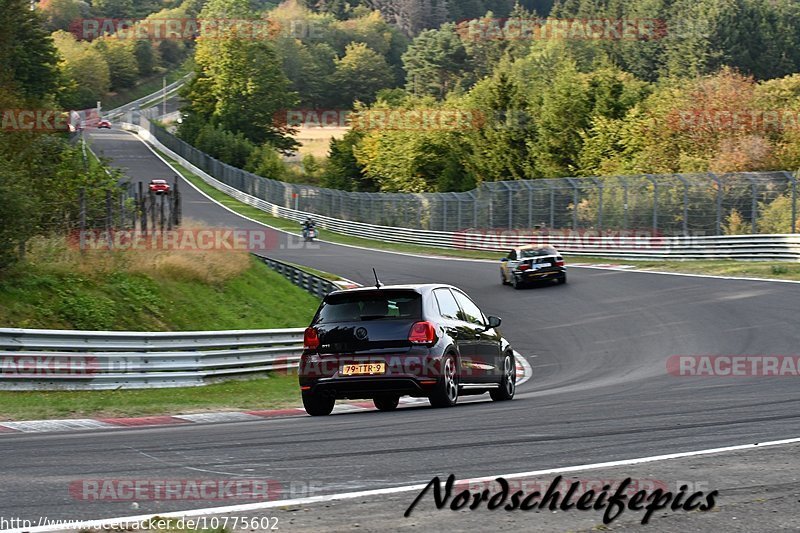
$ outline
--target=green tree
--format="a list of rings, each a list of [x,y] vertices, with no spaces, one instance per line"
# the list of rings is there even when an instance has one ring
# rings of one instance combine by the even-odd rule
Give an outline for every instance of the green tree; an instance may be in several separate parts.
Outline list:
[[[348,46],[344,57],[336,61],[336,68],[333,78],[334,84],[340,89],[340,103],[349,107],[355,101],[370,103],[374,101],[379,90],[394,86],[395,80],[391,69],[384,58],[366,45],[362,43]]]
[[[321,178],[321,184],[326,187],[348,191],[360,191],[373,192],[377,190],[377,186],[375,182],[364,175],[364,167],[359,163],[354,151],[360,144],[364,136],[363,132],[356,130],[350,130],[340,139],[335,138],[331,139],[328,160]]]
[[[249,171],[260,176],[276,180],[285,180],[287,175],[285,166],[279,153],[274,147],[269,144],[265,144],[253,150],[244,168]]]
[[[524,179],[533,177],[532,163],[533,155],[531,148],[536,145],[537,131],[534,114],[529,107],[524,95],[516,80],[503,70],[499,70],[494,77],[480,82],[471,93],[468,100],[475,109],[475,120],[474,127],[465,132],[464,139],[470,147],[467,165],[477,177],[479,181],[494,181],[514,179]]]
[[[582,134],[589,126],[590,101],[586,81],[578,72],[574,62],[566,61],[553,79],[552,84],[543,94],[538,124],[538,136],[535,146],[531,147],[535,153],[537,172],[546,177],[561,177],[575,174],[578,167],[578,159],[582,144]]]
[[[88,43],[76,41],[73,35],[62,31],[57,31],[52,36],[61,59],[59,66],[64,85],[60,97],[61,104],[70,109],[84,109],[92,107],[106,94],[110,87],[110,73],[108,64],[100,52]]]
[[[454,24],[446,24],[437,30],[428,30],[421,33],[411,44],[403,57],[403,62],[407,77],[406,86],[408,91],[420,95],[428,94],[442,98],[450,91],[455,88],[465,75],[467,70],[467,52],[461,39],[457,33]]]
[[[50,0],[40,4],[41,11],[45,18],[48,29],[52,31],[60,30],[69,31],[71,24],[88,13],[88,6],[83,2],[79,0]]]
[[[3,30],[0,35],[0,88],[4,94],[0,94],[4,100],[9,94],[14,94],[24,99],[41,99],[55,91],[59,82],[56,51],[52,40],[45,29],[40,13],[30,9],[30,3],[26,0],[0,0],[0,10],[3,14]]]
[[[139,74],[137,59],[133,49],[133,43],[129,41],[118,40],[113,38],[102,38],[98,39],[92,43],[93,48],[101,54],[108,64],[111,86],[111,90],[118,90],[134,86],[138,78]]]
[[[145,77],[153,74],[157,61],[157,55],[150,41],[148,40],[141,39],[134,42],[133,50],[137,65],[137,70],[139,75]]]
[[[20,245],[32,237],[35,233],[35,226],[36,220],[34,215],[36,206],[30,190],[25,185],[27,176],[15,169],[13,164],[8,160],[0,159],[0,272],[18,259],[17,251]],[[0,143],[3,139],[4,134],[0,134]]]
[[[97,16],[112,18],[122,18],[132,16],[134,12],[134,0],[92,0],[92,10],[95,14]]]
[[[297,145],[290,136],[293,128],[275,122],[276,116],[293,108],[298,102],[297,95],[289,90],[289,82],[281,67],[281,61],[270,42],[240,38],[234,30],[222,38],[213,40],[206,38],[199,39],[195,58],[198,75],[184,94],[190,102],[186,110],[190,113],[199,113],[203,120],[212,122],[233,133],[241,133],[251,142],[258,145],[268,142],[282,151],[290,151]]]

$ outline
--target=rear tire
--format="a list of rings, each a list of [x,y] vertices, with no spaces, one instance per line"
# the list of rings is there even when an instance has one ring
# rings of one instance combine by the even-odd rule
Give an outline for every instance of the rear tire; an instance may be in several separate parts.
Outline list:
[[[387,412],[396,410],[399,404],[399,396],[381,396],[373,399],[373,403],[378,410]]]
[[[516,366],[514,357],[511,353],[507,353],[504,358],[504,362],[503,375],[501,379],[499,388],[490,391],[491,398],[495,401],[508,401],[514,398],[516,387]]]
[[[308,393],[303,393],[302,398],[304,407],[307,413],[312,416],[326,416],[331,414],[335,404],[335,398],[332,396]]]
[[[513,275],[512,278],[511,284],[515,290],[521,290],[524,286],[523,282],[515,275]]]
[[[565,274],[558,278],[557,284],[566,284],[567,282],[567,275]]]
[[[441,368],[442,375],[438,380],[433,391],[429,396],[429,401],[432,406],[438,408],[454,406],[457,402],[458,398],[458,382],[457,361],[455,356],[451,354],[446,356],[442,359]]]

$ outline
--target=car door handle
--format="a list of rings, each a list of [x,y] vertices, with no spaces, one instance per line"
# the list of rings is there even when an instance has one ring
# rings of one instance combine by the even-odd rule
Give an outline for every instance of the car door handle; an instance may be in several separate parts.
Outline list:
[[[475,339],[480,339],[482,336],[482,334],[480,333],[475,333],[474,336]]]

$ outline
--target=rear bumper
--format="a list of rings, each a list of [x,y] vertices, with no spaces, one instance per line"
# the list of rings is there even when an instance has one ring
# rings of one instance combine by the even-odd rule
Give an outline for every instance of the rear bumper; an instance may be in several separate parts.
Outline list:
[[[423,384],[421,380],[411,377],[354,377],[352,378],[326,378],[317,380],[312,384],[310,389],[304,392],[314,394],[331,395],[338,399],[371,399],[383,395],[413,396],[420,397],[427,396],[430,389],[435,383]]]
[[[554,269],[530,270],[518,274],[521,278],[523,280],[527,282],[532,282],[541,280],[558,279],[566,274],[566,268],[562,267]]]
[[[390,394],[420,396],[427,396],[427,392],[436,382],[440,374],[441,356],[432,355],[427,349],[415,353],[392,355],[362,355],[350,357],[334,356],[321,357],[305,354],[301,360],[299,372],[299,383],[304,392],[315,394],[320,393],[331,394],[340,399],[347,398],[352,399],[371,398],[383,394]],[[385,363],[385,372],[381,374],[348,376],[340,373],[343,364],[354,363]]]

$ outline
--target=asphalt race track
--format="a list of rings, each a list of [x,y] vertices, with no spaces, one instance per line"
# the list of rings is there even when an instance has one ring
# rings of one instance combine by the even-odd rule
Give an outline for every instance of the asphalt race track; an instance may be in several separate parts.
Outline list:
[[[503,317],[502,332],[533,366],[534,378],[520,388],[511,403],[469,402],[448,410],[409,406],[394,413],[370,412],[252,422],[34,435],[26,434],[3,435],[0,439],[2,457],[0,515],[34,519],[38,517],[94,519],[228,505],[242,502],[142,501],[134,511],[130,502],[87,501],[70,496],[69,483],[84,479],[273,479],[285,486],[314,488],[316,495],[425,483],[435,475],[456,474],[459,478],[496,475],[800,437],[800,400],[795,378],[684,378],[666,374],[666,359],[675,354],[800,354],[800,284],[715,279],[590,269],[570,269],[569,284],[518,291],[500,285],[497,263],[419,258],[319,243],[310,247],[300,246],[297,238],[280,233],[272,257],[336,273],[363,284],[371,281],[374,266],[385,283],[448,282],[463,288],[489,313]],[[175,176],[135,136],[115,130],[91,133],[94,148],[139,181]],[[248,228],[260,227],[219,207],[182,181],[185,216],[215,227]],[[355,507],[350,510],[363,524],[369,520]],[[772,476],[777,483],[783,473],[777,470]],[[283,497],[308,495],[286,492]]]

